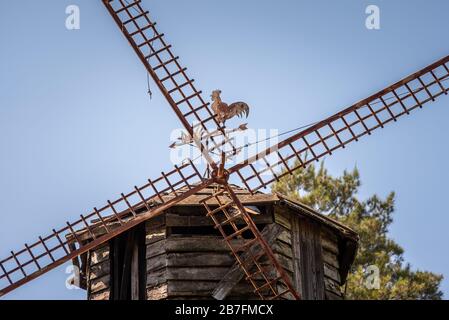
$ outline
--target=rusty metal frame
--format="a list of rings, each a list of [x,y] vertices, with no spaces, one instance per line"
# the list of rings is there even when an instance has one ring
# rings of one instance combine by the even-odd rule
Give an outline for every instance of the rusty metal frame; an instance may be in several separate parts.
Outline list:
[[[87,215],[81,215],[79,219],[57,230],[53,229],[51,235],[40,237],[38,241],[30,245],[26,244],[25,248],[15,253],[11,252],[10,256],[0,261],[0,280],[6,280],[8,284],[0,287],[0,297],[7,293],[70,260],[82,254],[139,224],[160,214],[165,210],[199,191],[213,183],[213,180],[204,180],[192,162],[191,163],[180,166],[139,188],[135,187],[135,190],[113,201],[108,201],[106,205],[99,209],[94,208],[93,212]],[[87,242],[80,241],[80,230],[91,235],[93,241]],[[164,194],[169,193],[175,188],[179,191],[177,196],[164,201]],[[121,205],[127,208],[119,213],[116,208]],[[73,252],[69,248],[75,244],[76,248]],[[149,194],[144,199],[143,192]],[[120,226],[112,228],[115,223]],[[30,268],[31,272],[24,269]],[[159,185],[159,190],[155,188]]]
[[[219,230],[231,252],[234,257],[246,276],[246,280],[254,287],[254,293],[258,295],[260,299],[265,300],[279,299],[289,294],[295,299],[300,299],[300,296],[293,287],[285,271],[278,261],[273,251],[261,234],[254,222],[237,196],[230,186],[226,182],[219,191],[201,200],[201,202],[205,208],[208,216],[214,221],[215,228]],[[255,257],[251,252],[245,251],[250,255],[246,260],[242,259],[240,252],[256,243],[261,247],[263,253]],[[207,203],[212,200],[218,204],[218,208],[212,209],[210,204]],[[244,222],[244,226],[240,228],[236,224],[235,220],[240,220]],[[239,240],[245,241],[243,245],[237,246],[232,241]],[[268,266],[262,264],[260,260],[264,258],[268,259]],[[285,289],[280,293],[278,289],[278,284],[284,285]],[[235,214],[230,214],[230,208],[235,208],[238,212]],[[263,284],[258,284],[256,277],[261,277]],[[250,234],[250,239],[243,237],[243,233]],[[225,230],[225,227],[230,227],[230,231]],[[256,271],[252,271],[255,266]]]
[[[206,134],[215,131],[219,125],[210,107],[210,103],[206,103],[202,96],[202,91],[197,90],[192,79],[186,73],[187,68],[182,67],[179,61],[179,57],[174,55],[172,51],[172,46],[165,41],[164,34],[160,33],[156,27],[156,23],[150,19],[148,11],[144,11],[141,5],[141,1],[133,0],[131,3],[125,0],[101,0],[154,81],[184,127],[192,138],[194,137],[193,126],[201,126]],[[230,139],[226,137],[226,132],[222,130],[223,140],[217,142],[218,137],[211,137],[207,139],[219,153],[227,149],[237,151]],[[214,170],[216,165],[203,143],[199,141],[194,141],[204,157]],[[203,110],[205,114],[199,113]]]

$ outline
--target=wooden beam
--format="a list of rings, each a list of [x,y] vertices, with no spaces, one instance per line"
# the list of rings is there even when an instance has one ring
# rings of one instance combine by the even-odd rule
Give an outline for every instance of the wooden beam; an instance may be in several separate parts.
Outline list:
[[[295,260],[295,286],[299,288],[304,300],[322,300],[325,298],[324,293],[324,272],[322,252],[321,229],[321,225],[313,221],[294,216],[292,223],[294,224],[293,233],[294,239],[293,244],[293,248]]]
[[[292,228],[291,232],[292,236],[292,249],[294,273],[294,285],[297,292],[304,298],[304,291],[302,285],[302,281],[301,276],[303,271],[301,264],[301,253],[302,253],[300,249],[301,239],[299,223],[299,216],[292,216]]]
[[[131,269],[131,300],[139,300],[139,251],[138,244],[135,240],[132,248]]]
[[[244,275],[243,271],[237,263],[235,263],[222,279],[219,283],[211,295],[218,300],[222,300],[226,298],[233,288],[243,279]],[[273,224],[268,225],[263,229],[262,234],[267,243],[271,246],[273,245],[279,235],[284,231],[283,227],[277,224],[273,223]],[[260,245],[256,243],[248,249],[248,251],[242,254],[241,257],[242,260],[248,260],[251,255],[255,256],[262,253],[262,249]]]
[[[189,216],[185,215],[181,215],[172,213],[166,213],[166,227],[203,227],[214,226],[214,222],[211,218],[204,215],[200,216],[189,215]],[[256,224],[269,224],[273,222],[272,214],[259,214],[252,216],[253,220]],[[242,225],[246,223],[241,219],[237,219],[239,220],[235,221],[236,225]]]
[[[269,194],[257,194],[257,193],[253,195],[249,194],[239,194],[237,195],[239,199],[243,204],[248,205],[254,204],[255,205],[264,205],[271,204],[280,200],[277,195]],[[189,197],[179,202],[178,202],[176,206],[201,206],[200,202],[211,194],[205,194],[201,195],[197,194]],[[208,204],[213,205],[218,205],[217,199],[213,198],[208,201]],[[168,200],[172,199],[172,196],[163,196],[164,200]],[[226,198],[223,198],[222,201],[226,201]]]
[[[111,292],[112,300],[120,300],[120,285],[121,283],[122,265],[119,263],[121,259],[120,258],[121,251],[119,245],[120,245],[120,241],[121,235],[111,240],[112,247],[110,253],[111,264],[112,268],[111,281],[112,281],[111,286]]]
[[[128,237],[123,261],[123,265],[121,281],[120,288],[120,300],[127,300],[128,295],[128,291],[130,282],[131,266],[134,245],[135,243],[135,233],[133,229],[128,233]]]

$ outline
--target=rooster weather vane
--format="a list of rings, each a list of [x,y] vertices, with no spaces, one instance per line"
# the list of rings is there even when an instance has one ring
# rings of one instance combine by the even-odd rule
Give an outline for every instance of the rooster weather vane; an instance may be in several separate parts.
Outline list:
[[[243,117],[248,118],[250,110],[250,108],[246,102],[236,102],[229,105],[221,100],[221,90],[217,89],[212,92],[211,97],[212,102],[211,108],[214,113],[218,128],[213,132],[205,135],[203,128],[199,127],[193,131],[193,136],[183,131],[177,141],[170,145],[170,148],[174,148],[185,145],[195,146],[193,141],[206,141],[212,137],[223,135],[228,138],[231,133],[246,131],[248,129],[246,124],[242,124],[234,129],[227,129],[225,125],[226,121],[236,117],[242,118]],[[234,155],[237,153],[235,150]]]
[[[246,116],[246,119],[249,115],[250,108],[247,104],[243,102],[239,102],[233,103],[229,105],[221,101],[221,90],[214,90],[211,96],[213,103],[211,107],[215,113],[218,123],[224,126],[226,121],[236,116],[241,117]]]

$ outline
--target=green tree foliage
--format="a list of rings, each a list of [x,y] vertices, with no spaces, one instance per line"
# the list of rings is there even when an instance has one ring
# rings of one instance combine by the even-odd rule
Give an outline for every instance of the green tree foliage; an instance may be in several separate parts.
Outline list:
[[[388,229],[393,221],[395,194],[391,193],[384,200],[374,195],[363,201],[357,198],[359,188],[361,184],[359,173],[356,168],[351,172],[345,171],[341,177],[332,177],[321,163],[319,169],[312,165],[305,169],[296,171],[295,175],[285,177],[273,185],[273,191],[281,193],[297,200],[341,222],[356,231],[360,237],[360,244],[357,256],[348,279],[346,291],[348,299],[442,299],[440,287],[443,276],[425,271],[413,271],[408,263],[405,263],[403,258],[404,250],[388,236]],[[373,265],[379,272],[378,283],[373,280]]]

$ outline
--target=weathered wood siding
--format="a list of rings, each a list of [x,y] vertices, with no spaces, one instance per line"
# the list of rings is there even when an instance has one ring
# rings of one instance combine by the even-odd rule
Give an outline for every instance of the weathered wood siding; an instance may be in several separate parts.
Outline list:
[[[287,212],[276,207],[274,209],[274,222],[282,226],[284,230],[278,238],[273,246],[273,250],[277,259],[286,272],[293,286],[297,289],[295,286],[295,261],[293,249],[293,239],[292,222],[291,215]],[[294,299],[293,296],[285,296],[284,298],[290,299]],[[279,291],[283,291],[284,288],[279,288]]]
[[[165,214],[145,223],[146,269],[146,298],[150,300],[171,299],[212,299],[212,294],[220,282],[234,265],[235,261],[223,239],[213,227],[211,219],[205,216],[200,207],[175,207]],[[286,206],[277,205],[266,207],[262,214],[253,217],[257,225],[262,229],[266,226],[275,223],[281,227],[271,241],[276,238],[272,247],[276,257],[285,270],[291,282],[304,299],[343,299],[340,274],[340,260],[338,232],[327,225],[316,221]],[[88,253],[88,271],[87,278],[88,298],[92,300],[108,300],[111,294],[110,284],[111,276],[110,246],[106,244]],[[234,284],[238,282],[229,294],[229,288],[225,299],[257,299],[252,287],[245,279],[240,280],[237,276]],[[238,246],[243,244],[243,240],[234,240]],[[281,291],[286,288],[277,288]],[[287,295],[287,299],[293,299]]]
[[[148,268],[147,281],[147,298],[151,300],[156,299],[175,299],[211,298],[211,294],[221,279],[235,262],[228,249],[219,236],[209,236],[179,237],[173,236],[169,238],[161,240],[148,246],[152,251],[149,251],[147,264]],[[244,292],[248,292],[250,287]],[[248,284],[244,283],[243,287]]]
[[[159,300],[167,298],[166,281],[166,249],[165,247],[167,235],[167,231],[165,221],[165,215],[164,215],[151,220],[146,223],[146,263],[147,269],[146,298],[149,300]]]
[[[323,260],[324,272],[325,294],[325,298],[331,300],[340,300],[344,298],[343,293],[341,286],[340,270],[339,257],[339,251],[338,240],[337,235],[328,228],[322,225],[321,230],[321,240]]]
[[[153,223],[147,225],[147,299],[212,299],[212,293],[221,280],[235,263],[230,251],[223,239],[213,227],[213,222],[198,208],[181,207],[166,213],[164,222],[157,226]],[[226,299],[256,299],[252,287],[243,279],[231,292]],[[271,212],[266,212],[254,217],[255,222],[261,226],[274,222]],[[242,244],[242,240],[234,240]]]
[[[87,292],[89,300],[109,300],[110,294],[111,293],[110,286],[110,278],[111,272],[110,268],[111,264],[110,257],[110,248],[109,244],[105,244],[88,253],[88,263],[87,286]]]
[[[186,298],[190,299],[195,298],[210,298],[213,290],[232,265],[234,261],[228,249],[219,236],[208,236],[180,237],[173,236],[166,242],[166,261],[167,267],[165,272],[167,292],[167,298]]]

